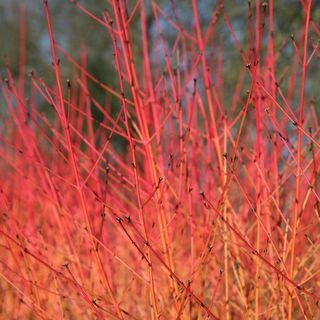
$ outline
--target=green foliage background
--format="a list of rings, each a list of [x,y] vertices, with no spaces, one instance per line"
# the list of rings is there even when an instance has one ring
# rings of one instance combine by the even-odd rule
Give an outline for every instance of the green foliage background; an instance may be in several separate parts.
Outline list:
[[[19,48],[19,23],[22,7],[26,9],[27,43],[27,72],[32,70],[49,84],[53,79],[48,36],[42,0],[0,0],[0,43],[3,44],[0,51],[0,68],[2,77],[5,77],[5,66],[9,66],[16,76],[18,72]],[[117,89],[111,40],[103,27],[82,13],[69,0],[49,0],[50,9],[56,40],[73,58],[79,61],[81,46],[85,47],[87,54],[89,71],[101,81]],[[285,68],[290,67],[294,59],[294,51],[290,38],[292,33],[298,42],[302,35],[300,29],[304,18],[304,14],[300,1],[283,0],[274,2],[274,26],[275,52],[281,51],[281,56],[276,66],[276,74],[279,78]],[[223,44],[223,79],[224,91],[219,93],[225,106],[230,105],[232,96],[229,91],[234,89],[241,70],[244,66],[225,23],[220,16],[214,35],[215,54],[218,55],[219,43]],[[224,1],[224,9],[227,13],[243,48],[248,50],[248,8],[247,1],[240,0]],[[172,8],[172,2],[176,6],[178,16],[185,29],[194,34],[193,14],[191,1],[179,0],[157,0],[156,2],[168,16],[175,20]],[[316,63],[317,59],[313,59],[312,65],[308,69],[306,90],[308,96],[318,102],[319,68]],[[203,31],[207,27],[218,1],[199,0],[198,4]],[[77,1],[101,19],[103,10],[113,12],[109,2],[104,0],[81,0]],[[139,66],[141,61],[140,28],[139,19],[133,19],[131,26],[131,40],[134,46],[135,54],[135,63]],[[147,10],[148,32],[150,43],[150,50],[157,48],[155,41],[157,31],[151,7],[151,0],[144,0]],[[168,48],[172,46],[178,32],[163,20],[161,24]],[[70,63],[61,58],[62,73],[65,79],[72,77],[74,70]],[[95,98],[102,103],[105,99],[105,92],[93,84],[89,83],[90,91]],[[320,19],[320,1],[313,1],[312,10],[312,19],[317,23]],[[127,1],[129,11],[135,5],[136,1]],[[317,36],[311,27],[310,37],[317,41]],[[288,79],[284,79],[280,86],[285,90]],[[265,32],[263,44],[267,45],[268,32]],[[266,18],[266,31],[269,22]],[[266,48],[262,48],[261,52],[266,52]],[[154,62],[160,65],[163,61]],[[251,1],[254,6],[256,1]],[[99,118],[99,113],[94,114]],[[300,83],[296,83],[298,89]]]

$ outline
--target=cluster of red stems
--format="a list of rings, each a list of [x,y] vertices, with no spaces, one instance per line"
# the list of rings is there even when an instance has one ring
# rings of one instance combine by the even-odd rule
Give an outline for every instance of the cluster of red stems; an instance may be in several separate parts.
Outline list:
[[[282,52],[274,43],[274,1],[247,3],[248,43],[242,45],[221,1],[213,9],[210,24],[202,25],[198,0],[192,0],[193,20],[188,31],[181,23],[174,2],[170,3],[175,19],[170,18],[156,1],[150,1],[158,50],[152,50],[147,25],[145,1],[138,0],[128,9],[126,1],[109,0],[110,10],[98,17],[78,2],[72,1],[74,8],[105,29],[113,50],[113,63],[117,76],[117,87],[100,82],[86,66],[86,54],[84,49],[79,63],[56,42],[48,1],[44,1],[43,10],[48,28],[54,84],[49,84],[35,72],[26,71],[26,37],[25,18],[21,16],[18,77],[14,78],[9,68],[1,82],[2,110],[0,151],[1,187],[0,267],[1,319],[319,319],[320,280],[319,235],[319,190],[318,181],[320,156],[319,127],[315,101],[306,95],[308,65],[320,57],[319,45],[310,39],[310,31],[320,36],[320,30],[312,19],[312,0],[301,0],[301,27],[298,39],[289,35],[282,45],[292,47],[293,56],[280,75],[277,69]],[[223,36],[217,44],[215,27],[218,22],[225,25],[234,48],[243,63],[235,88],[224,88],[224,66]],[[90,93],[89,82],[104,90],[106,98],[104,106]],[[74,67],[74,76],[67,81],[62,78],[60,60]],[[176,38],[170,48],[162,29],[163,23],[171,27]],[[131,24],[138,19],[140,29],[133,45]],[[104,117],[100,122],[91,113],[95,107]],[[224,104],[223,92],[231,97],[231,104]],[[39,104],[44,104],[50,112],[40,112]],[[116,111],[111,112],[111,98],[115,101]],[[30,86],[30,95],[26,95],[26,80]],[[113,141],[122,141],[122,149]],[[134,45],[142,51],[137,55]]]

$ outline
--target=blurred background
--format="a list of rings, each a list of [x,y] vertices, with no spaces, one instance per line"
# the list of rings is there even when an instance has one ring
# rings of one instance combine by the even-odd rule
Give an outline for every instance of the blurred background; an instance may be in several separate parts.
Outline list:
[[[26,31],[26,75],[31,69],[39,76],[44,78],[48,84],[54,79],[51,65],[50,48],[42,0],[0,0],[0,43],[2,44],[0,52],[0,64],[1,76],[5,78],[5,67],[9,66],[14,75],[18,74],[21,34],[21,30]],[[112,87],[117,85],[117,78],[114,66],[113,51],[110,38],[105,28],[81,12],[68,0],[49,0],[49,4],[56,42],[60,44],[76,61],[80,60],[81,48],[84,48],[87,56],[87,68],[96,78]],[[275,52],[281,51],[276,68],[276,74],[279,79],[286,72],[290,73],[290,68],[294,61],[295,53],[290,36],[294,35],[296,43],[301,41],[303,35],[300,31],[304,18],[302,6],[300,1],[283,0],[274,2],[275,22],[274,28]],[[225,22],[220,17],[215,28],[212,50],[206,54],[219,58],[219,51],[223,60],[223,85],[219,91],[221,98],[225,105],[231,104],[231,96],[225,88],[235,88],[240,72],[244,67],[238,51],[235,46]],[[223,1],[225,10],[237,34],[238,40],[246,51],[248,48],[248,10],[247,1],[239,0]],[[187,31],[195,35],[191,0],[156,0],[155,2],[171,20],[180,22]],[[149,47],[151,59],[161,56],[161,47],[157,38],[157,31],[151,5],[151,0],[145,0],[148,25]],[[318,101],[319,68],[316,63],[317,59],[313,59],[312,65],[308,68],[307,96],[311,96]],[[111,1],[103,0],[81,0],[77,2],[101,19],[104,9],[112,13]],[[207,28],[217,1],[207,0],[200,0],[198,3],[201,22],[204,31]],[[135,52],[135,62],[138,66],[141,49],[140,41],[134,41],[136,32],[138,39],[141,34],[139,19],[132,19],[132,31],[131,37]],[[168,48],[172,48],[178,32],[164,20],[160,20],[163,34]],[[74,73],[74,67],[60,56],[62,73],[65,78],[71,78]],[[103,101],[105,97],[105,92],[90,82],[89,87],[92,94],[99,101]],[[312,19],[317,23],[320,19],[320,1],[313,1],[312,10]],[[130,11],[137,2],[125,0]],[[311,38],[318,42],[317,36],[311,28]],[[281,85],[284,91],[289,80],[284,79]],[[268,33],[266,32],[263,43],[267,44]],[[161,60],[154,61],[160,66],[165,63]],[[215,83],[217,79],[213,77],[211,82]],[[299,92],[293,94],[298,98]],[[268,14],[265,22],[268,24]],[[263,47],[261,52],[267,52]]]

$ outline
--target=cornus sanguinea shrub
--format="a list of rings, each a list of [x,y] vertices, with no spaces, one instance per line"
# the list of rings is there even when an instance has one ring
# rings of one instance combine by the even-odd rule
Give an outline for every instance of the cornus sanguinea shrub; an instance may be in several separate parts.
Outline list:
[[[179,1],[157,2],[109,0],[101,14],[93,13],[85,3],[73,1],[63,4],[84,15],[88,24],[96,24],[105,31],[105,38],[95,40],[108,42],[112,51],[107,63],[115,71],[111,83],[102,82],[85,63],[94,48],[81,47],[81,59],[75,58],[59,43],[49,1],[40,3],[47,26],[48,60],[53,76],[48,80],[35,69],[31,71],[26,69],[26,31],[23,27],[24,15],[20,17],[19,69],[15,74],[7,67],[1,81],[0,201],[1,205],[0,258],[1,319],[319,319],[320,280],[319,235],[319,129],[318,92],[311,89],[317,86],[320,30],[313,14],[318,5],[310,0],[302,0],[292,5],[299,6],[301,16],[293,34],[279,42],[274,39],[282,17],[276,14],[273,0],[237,3],[246,12],[241,31],[237,22],[232,20],[223,2],[206,4],[202,1],[190,0],[188,17],[179,11]],[[239,60],[237,69],[228,68],[230,56]],[[62,70],[67,64],[73,73],[67,80]],[[103,98],[94,95],[93,85],[103,93]],[[203,10],[211,19],[204,23]]]

